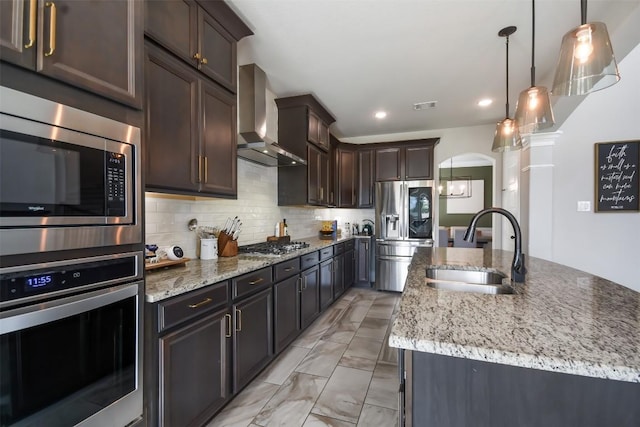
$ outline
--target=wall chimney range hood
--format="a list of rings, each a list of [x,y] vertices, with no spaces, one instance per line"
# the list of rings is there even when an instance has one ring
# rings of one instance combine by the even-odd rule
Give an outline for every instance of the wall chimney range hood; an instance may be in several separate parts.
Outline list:
[[[247,64],[239,67],[239,120],[238,157],[263,165],[273,167],[306,165],[306,160],[288,152],[267,136],[267,111],[266,78],[265,72],[255,64]]]

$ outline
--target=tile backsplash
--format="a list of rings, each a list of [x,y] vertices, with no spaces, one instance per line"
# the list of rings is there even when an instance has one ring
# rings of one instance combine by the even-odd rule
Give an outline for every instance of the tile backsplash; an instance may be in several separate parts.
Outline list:
[[[173,198],[148,192],[145,197],[146,221],[146,244],[171,245],[179,245],[184,251],[186,257],[195,258],[198,241],[194,232],[189,231],[187,225],[190,219],[195,218],[200,226],[222,226],[227,218],[239,217],[243,224],[238,244],[243,245],[265,241],[266,237],[274,234],[274,225],[286,217],[289,233],[293,240],[301,240],[306,237],[316,236],[319,229],[319,220],[338,220],[339,226],[343,227],[345,222],[361,224],[364,218],[374,219],[374,209],[338,209],[303,207],[278,207],[277,202],[277,169],[255,164],[238,158],[238,200],[210,198],[199,198],[195,200],[183,198]]]

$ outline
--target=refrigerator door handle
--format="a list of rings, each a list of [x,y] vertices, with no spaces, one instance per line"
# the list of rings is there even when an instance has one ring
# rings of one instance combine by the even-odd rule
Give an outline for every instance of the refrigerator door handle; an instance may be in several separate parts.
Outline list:
[[[403,216],[402,223],[404,227],[402,238],[404,239],[408,239],[409,233],[409,211],[408,207],[409,199],[408,190],[408,186],[404,181],[402,184],[402,218]]]

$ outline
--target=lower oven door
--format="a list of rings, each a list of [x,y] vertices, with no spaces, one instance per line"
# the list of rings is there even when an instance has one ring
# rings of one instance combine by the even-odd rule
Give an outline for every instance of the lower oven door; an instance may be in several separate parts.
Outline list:
[[[94,291],[7,311],[0,313],[0,426],[124,426],[142,418],[142,318],[143,290],[142,281]]]

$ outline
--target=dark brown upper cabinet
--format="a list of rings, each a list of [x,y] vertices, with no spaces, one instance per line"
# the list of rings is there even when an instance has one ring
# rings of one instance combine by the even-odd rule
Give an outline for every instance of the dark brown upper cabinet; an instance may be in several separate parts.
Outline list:
[[[346,208],[357,208],[357,203],[357,161],[356,152],[351,148],[343,146],[336,148],[337,178],[337,207]]]
[[[224,2],[205,2],[199,3],[192,0],[175,0],[171,1],[145,1],[146,9],[145,34],[149,37],[233,93],[237,91],[237,77],[236,44],[237,40],[253,33],[230,10]]]
[[[148,44],[146,48],[146,89],[145,112],[146,119],[145,162],[146,190],[183,194],[210,195],[225,197],[236,197],[237,190],[236,98],[160,48]]]
[[[329,150],[329,127],[336,119],[310,94],[291,97],[275,99],[278,109],[278,143],[284,148],[302,158],[306,158],[306,144],[310,142],[325,152]]]
[[[357,208],[374,208],[374,184],[375,180],[374,169],[374,149],[364,149],[357,152],[357,159],[358,166],[357,170],[358,174],[357,185]]]
[[[375,181],[381,181],[409,180],[426,179],[433,179],[433,151],[438,139],[425,139],[387,144],[383,147],[376,148],[375,153]]]
[[[138,109],[142,107],[142,56],[143,34],[143,3],[137,0],[109,1],[96,2],[69,0],[46,1],[42,0],[1,0],[0,5],[0,55],[3,61],[9,62]]]

